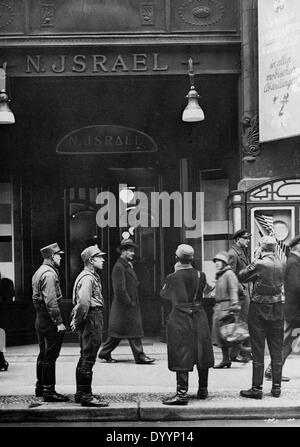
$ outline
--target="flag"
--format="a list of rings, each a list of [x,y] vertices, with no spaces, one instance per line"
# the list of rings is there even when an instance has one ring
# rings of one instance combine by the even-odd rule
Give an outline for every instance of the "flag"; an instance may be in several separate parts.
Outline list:
[[[276,240],[277,245],[276,246],[276,254],[278,258],[284,262],[286,261],[287,255],[287,247],[282,241],[278,240],[275,233],[274,224],[274,219],[272,215],[259,214],[257,213],[256,212],[255,217],[256,221],[258,225],[260,237],[264,236],[263,231],[262,233],[261,227],[267,231],[267,235],[274,237]]]

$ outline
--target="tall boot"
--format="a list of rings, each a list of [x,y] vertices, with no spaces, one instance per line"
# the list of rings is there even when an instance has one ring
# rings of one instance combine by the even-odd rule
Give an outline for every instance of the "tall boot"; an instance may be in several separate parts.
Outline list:
[[[168,399],[163,400],[163,404],[168,405],[187,405],[188,403],[188,398],[187,394],[188,388],[188,373],[187,371],[184,371],[180,372],[176,372],[177,386],[177,391],[176,395]]]
[[[35,387],[35,396],[38,397],[42,397],[43,395],[43,362],[38,360],[36,366],[36,373],[37,381]]]
[[[231,362],[229,356],[229,349],[226,347],[222,347],[222,356],[223,358],[221,362],[213,367],[215,369],[230,368],[231,366]]]
[[[82,363],[82,359],[81,356],[77,364],[75,376],[76,378],[76,392],[74,397],[75,403],[81,403],[81,398],[84,391],[83,387],[81,383],[81,374],[80,372]]]
[[[263,396],[262,387],[264,371],[264,364],[262,363],[253,362],[252,386],[249,390],[241,390],[240,392],[240,396],[248,398],[257,399],[262,399]]]
[[[207,398],[208,396],[208,391],[207,387],[208,379],[208,368],[206,369],[198,369],[198,385],[197,398],[202,400]]]
[[[280,397],[281,391],[282,368],[282,362],[278,362],[274,363],[272,361],[272,384],[271,395],[274,397]]]
[[[6,360],[5,361],[4,355],[2,351],[0,351],[0,371],[2,370],[7,371],[9,364]]]
[[[55,362],[43,362],[43,397],[45,402],[66,402],[70,399],[66,396],[60,394],[55,391]]]
[[[107,401],[101,400],[101,401],[96,397],[92,393],[92,378],[93,374],[92,372],[93,362],[84,362],[81,366],[80,370],[78,371],[79,383],[79,389],[81,392],[81,401],[80,399],[81,406],[90,407],[105,407],[109,405]]]

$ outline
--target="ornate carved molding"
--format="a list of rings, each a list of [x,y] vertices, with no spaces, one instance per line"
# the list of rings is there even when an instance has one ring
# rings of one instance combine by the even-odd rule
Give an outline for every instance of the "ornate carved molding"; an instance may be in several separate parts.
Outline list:
[[[242,126],[242,135],[241,137],[242,143],[243,161],[255,161],[255,158],[260,154],[259,133],[258,120],[258,116],[254,114],[251,118],[249,115],[244,115],[241,122]]]
[[[0,6],[0,29],[4,28],[10,24],[15,18],[15,11],[11,6],[6,3],[1,3]]]
[[[182,5],[179,9],[179,15],[182,20],[190,25],[200,27],[207,27],[211,25],[215,25],[217,23],[223,18],[224,14],[224,6],[216,0],[185,0]]]
[[[141,25],[154,25],[154,8],[153,3],[148,2],[150,3],[145,3],[141,4],[140,9]]]
[[[45,4],[41,4],[40,21],[40,26],[44,28],[45,27],[54,27],[55,7],[56,6],[52,3],[43,3]]]

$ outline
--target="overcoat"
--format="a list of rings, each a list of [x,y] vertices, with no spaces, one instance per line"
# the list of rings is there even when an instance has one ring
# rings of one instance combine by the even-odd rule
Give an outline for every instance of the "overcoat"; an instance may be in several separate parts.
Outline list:
[[[216,302],[214,310],[212,336],[214,344],[216,344],[220,347],[224,347],[226,346],[220,336],[220,320],[228,314],[231,308],[239,303],[238,290],[239,288],[238,279],[233,271],[230,266],[225,266],[222,270],[218,271],[216,275],[217,280],[216,281],[215,298]]]
[[[300,324],[300,257],[292,252],[287,260],[285,274],[284,279],[285,301],[284,307],[285,319],[288,321],[296,321]]]
[[[234,243],[228,252],[229,259],[229,263],[234,273],[238,276],[239,272],[244,269],[250,264],[250,260],[245,250],[244,250],[236,244]],[[241,283],[243,291],[243,298],[241,301],[241,317],[247,322],[250,301],[253,287],[251,283]]]
[[[114,338],[139,338],[144,336],[143,330],[141,313],[138,292],[138,279],[132,266],[123,258],[119,258],[115,264],[112,271],[113,300],[112,302],[109,319],[108,335]]]
[[[194,304],[192,304],[197,288],[198,276],[197,269],[191,268],[179,270],[172,274],[168,275],[162,290],[161,295],[164,299],[171,300],[172,308],[167,321],[167,336],[168,368],[172,371],[192,371],[195,364],[200,368],[205,369],[214,366],[214,358],[208,322],[205,310],[202,306],[201,301],[203,292],[206,282],[205,274],[201,272],[199,280],[199,284],[197,296]]]

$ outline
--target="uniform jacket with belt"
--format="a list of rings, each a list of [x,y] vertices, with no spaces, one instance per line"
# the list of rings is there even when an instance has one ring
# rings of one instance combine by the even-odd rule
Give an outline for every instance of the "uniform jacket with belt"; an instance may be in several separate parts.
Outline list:
[[[284,280],[285,298],[284,313],[285,311],[285,319],[288,321],[294,320],[300,322],[300,256],[292,252],[287,260]]]
[[[283,262],[276,258],[275,254],[272,252],[263,252],[260,259],[253,262],[239,273],[239,278],[241,282],[255,281],[254,282],[253,292],[251,300],[257,302],[269,302],[269,303],[281,301],[282,297],[282,289],[284,274],[284,266]]]
[[[197,288],[198,276],[198,272],[193,268],[179,270],[168,276],[161,292],[161,296],[172,303],[172,308],[167,321],[168,368],[172,371],[192,371],[195,364],[200,368],[206,369],[214,365],[214,359],[209,327],[206,313],[202,306],[201,302],[204,288],[206,284],[206,277],[202,271],[200,275],[198,291],[194,305],[193,300]]]
[[[96,272],[92,272],[88,269],[84,269],[77,277],[74,284],[73,291],[73,295],[72,300],[75,307],[73,308],[71,316],[76,328],[78,327],[86,317],[88,313],[90,307],[104,307],[104,302],[102,294],[102,290],[100,276]]]
[[[62,295],[60,286],[59,275],[58,270],[48,261],[46,259],[33,276],[32,281],[33,297],[32,295],[33,302],[37,310],[39,304],[45,307],[53,323],[56,325],[63,323],[63,321],[59,305],[61,301]]]
[[[138,294],[138,286],[139,282],[135,272],[131,264],[124,259],[120,257],[115,264],[112,271],[113,298],[110,313],[109,320],[108,335],[115,338],[139,338],[144,336],[141,312]]]

